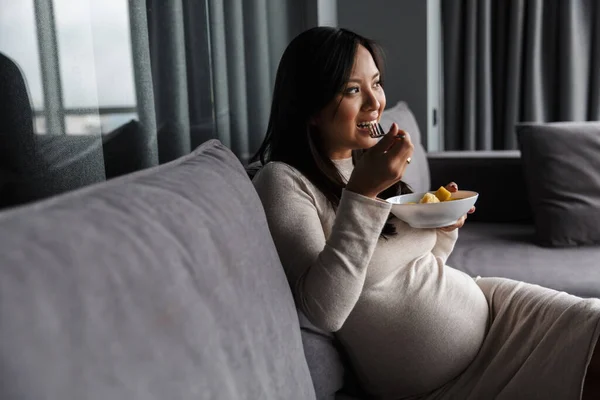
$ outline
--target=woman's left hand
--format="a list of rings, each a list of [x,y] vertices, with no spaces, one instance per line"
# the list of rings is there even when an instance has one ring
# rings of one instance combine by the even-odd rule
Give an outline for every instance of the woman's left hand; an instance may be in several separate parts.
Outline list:
[[[467,215],[463,215],[455,224],[445,227],[439,228],[440,230],[445,232],[449,232],[462,227],[467,219]],[[456,183],[452,182],[445,186],[446,189],[452,193],[458,191],[458,187]],[[473,206],[466,214],[470,214],[474,213],[476,208]]]

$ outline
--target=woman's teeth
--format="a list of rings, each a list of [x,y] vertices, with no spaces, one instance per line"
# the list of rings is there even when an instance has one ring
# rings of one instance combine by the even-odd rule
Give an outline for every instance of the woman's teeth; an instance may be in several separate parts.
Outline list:
[[[369,122],[362,122],[357,124],[358,127],[361,128],[368,128],[373,125],[376,124],[377,121],[371,121]]]

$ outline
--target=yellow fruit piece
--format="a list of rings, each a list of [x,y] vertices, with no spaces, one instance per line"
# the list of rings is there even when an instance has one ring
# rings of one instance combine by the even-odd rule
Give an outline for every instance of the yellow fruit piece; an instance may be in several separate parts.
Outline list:
[[[442,202],[450,200],[452,193],[443,187],[441,187],[435,192],[435,196]]]
[[[421,200],[418,202],[422,204],[431,203],[439,203],[440,201],[434,194],[430,193],[426,193],[421,199]]]

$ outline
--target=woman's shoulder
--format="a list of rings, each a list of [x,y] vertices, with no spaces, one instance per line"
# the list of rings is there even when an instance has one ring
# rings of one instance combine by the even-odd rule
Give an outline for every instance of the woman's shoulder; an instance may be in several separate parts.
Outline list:
[[[286,163],[279,161],[271,161],[264,165],[256,174],[253,179],[254,184],[267,183],[300,182],[303,180],[302,175],[297,169]]]
[[[319,197],[318,191],[304,176],[301,172],[287,163],[277,161],[273,161],[264,165],[256,174],[252,180],[255,189],[263,201],[269,202],[273,199],[278,199],[278,201],[293,202],[298,198],[309,199],[314,204],[316,204],[316,198]]]

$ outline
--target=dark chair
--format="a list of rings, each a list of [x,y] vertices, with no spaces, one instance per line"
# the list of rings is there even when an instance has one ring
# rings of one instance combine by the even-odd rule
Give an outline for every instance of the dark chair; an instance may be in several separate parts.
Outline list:
[[[15,188],[18,182],[23,180],[25,176],[31,173],[31,161],[34,157],[35,150],[33,120],[33,114],[24,78],[17,64],[0,52],[0,207],[5,207],[19,202]]]
[[[75,136],[65,135],[63,131],[43,134],[36,134],[33,123],[33,113],[24,76],[15,62],[5,55],[0,53],[0,208],[14,206],[41,199],[86,185],[105,180],[102,140],[101,135]]]

